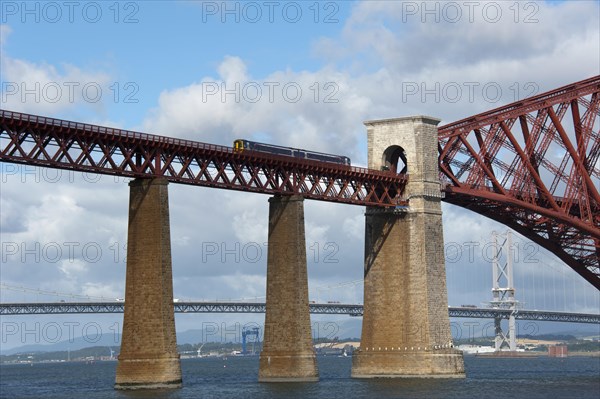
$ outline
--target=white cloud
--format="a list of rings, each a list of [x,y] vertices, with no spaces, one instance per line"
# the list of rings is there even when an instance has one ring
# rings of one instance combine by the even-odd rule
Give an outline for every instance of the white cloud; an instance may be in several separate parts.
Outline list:
[[[225,205],[229,214],[233,216],[231,219],[231,229],[240,244],[245,245],[251,243],[256,243],[260,245],[267,242],[268,232],[268,205],[266,196],[225,196],[227,200]]]
[[[108,73],[100,71],[89,71],[81,68],[71,63],[65,62],[60,65],[54,65],[43,61],[37,62],[12,57],[5,50],[9,35],[12,31],[8,25],[0,25],[0,66],[2,85],[2,90],[0,104],[2,108],[20,112],[34,113],[48,115],[55,115],[68,110],[72,111],[82,106],[91,109],[97,114],[105,114],[105,103],[109,101],[112,93],[109,87],[112,80]]]
[[[83,105],[93,108],[99,113],[103,113],[103,97],[109,92],[110,76],[104,73],[87,72],[71,64],[65,64],[59,68],[45,63],[34,63],[4,56],[2,62],[4,90],[2,104],[4,108],[16,111],[43,114],[55,114],[61,111]]]
[[[11,26],[9,26],[5,24],[0,24],[0,47],[2,47],[6,44],[8,38],[12,31],[10,27]],[[2,53],[2,49],[0,48],[0,54]]]
[[[512,60],[521,63],[532,57],[551,52],[562,41],[575,37],[580,37],[598,30],[597,18],[598,6],[592,2],[576,1],[553,4],[541,2],[521,4],[516,8],[514,3],[487,1],[472,3],[450,2],[421,3],[411,2],[365,1],[356,4],[338,39],[325,38],[315,46],[315,51],[331,61],[342,61],[346,58],[355,59],[370,58],[402,73],[410,73],[434,67],[440,68],[459,65],[465,66],[486,61]],[[331,51],[332,46],[344,51]],[[564,29],[566,25],[570,27],[567,35]]]
[[[364,239],[365,220],[365,216],[361,213],[353,217],[345,219],[343,223],[343,230],[346,235],[351,238],[360,242],[360,241]]]
[[[447,122],[478,113],[519,99],[598,74],[600,67],[600,27],[598,23],[598,4],[593,2],[533,3],[532,8],[522,8],[515,24],[514,4],[509,2],[477,2],[479,11],[474,12],[473,23],[469,19],[467,6],[458,1],[464,15],[455,23],[449,22],[449,11],[444,12],[445,3],[368,1],[357,3],[338,38],[325,37],[315,45],[315,52],[328,62],[353,71],[354,87],[373,103],[368,113],[378,118],[415,114],[428,114],[440,117]],[[481,13],[487,4],[502,6],[502,18],[494,24]],[[524,23],[527,16],[537,19],[538,23]],[[426,13],[425,8],[432,10],[440,7],[439,13]],[[496,87],[500,88],[502,96],[493,92]],[[454,89],[458,86],[460,90],[456,95]],[[570,26],[567,35],[564,28]],[[417,6],[417,11],[409,8]],[[440,22],[434,23],[436,16]]]
[[[348,75],[327,68],[314,72],[276,71],[264,77],[256,78],[249,75],[242,59],[234,57],[225,57],[218,68],[219,77],[202,77],[199,82],[161,93],[158,108],[154,109],[143,124],[143,129],[196,140],[230,146],[235,138],[251,138],[286,145],[352,155],[356,146],[355,131],[360,130],[361,115],[365,112],[370,101],[355,90]]]
[[[113,284],[107,283],[101,283],[87,282],[83,284],[82,291],[82,295],[86,295],[95,298],[101,298],[114,299],[123,297],[123,292],[122,287]]]
[[[77,275],[83,274],[87,270],[87,266],[83,261],[79,259],[75,259],[71,260],[66,259],[61,261],[59,267],[60,271],[64,274],[66,278],[70,280],[76,278]]]
[[[246,82],[249,78],[247,74],[247,70],[246,66],[242,60],[238,57],[230,56],[226,56],[223,61],[219,66],[217,70],[219,74],[223,79],[226,83]]]

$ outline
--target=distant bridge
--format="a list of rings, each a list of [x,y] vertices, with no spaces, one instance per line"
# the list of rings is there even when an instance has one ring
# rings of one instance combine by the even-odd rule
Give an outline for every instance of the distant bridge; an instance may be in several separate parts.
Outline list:
[[[60,302],[58,303],[8,303],[0,304],[0,315],[73,314],[123,313],[125,302]],[[230,302],[178,302],[173,304],[176,313],[265,313],[266,303]],[[528,320],[600,324],[600,314],[590,314],[528,310],[518,310],[515,314],[515,319]],[[507,319],[511,313],[511,309],[478,308],[462,307],[448,307],[449,317],[466,318],[494,318],[498,317]],[[310,303],[310,312],[314,314],[325,314],[359,316],[363,316],[363,305],[353,304],[332,304]]]

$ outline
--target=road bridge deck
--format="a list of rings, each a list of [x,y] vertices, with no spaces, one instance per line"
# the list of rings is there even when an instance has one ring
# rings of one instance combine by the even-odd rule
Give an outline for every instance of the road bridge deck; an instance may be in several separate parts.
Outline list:
[[[11,315],[70,314],[123,313],[125,302],[66,302],[50,303],[6,303],[0,304],[0,315],[6,316]],[[265,313],[265,303],[259,302],[217,302],[180,302],[174,303],[174,309],[176,313]],[[600,324],[600,314],[592,314],[530,310],[518,310],[515,319],[527,320],[584,323]],[[508,318],[511,311],[506,309],[482,308],[448,307],[449,317],[466,318],[494,318],[498,316],[502,318]],[[309,307],[312,314],[320,314],[362,316],[363,312],[363,305],[357,304],[329,304],[311,303]]]

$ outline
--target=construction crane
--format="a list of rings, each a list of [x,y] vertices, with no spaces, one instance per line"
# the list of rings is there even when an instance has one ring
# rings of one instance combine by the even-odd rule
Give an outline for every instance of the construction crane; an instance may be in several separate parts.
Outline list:
[[[258,341],[259,337],[259,328],[257,327],[243,327],[242,332],[242,352],[243,356],[248,354],[246,347],[247,339],[248,336],[253,336],[256,338],[253,342],[252,354],[254,354],[254,344]]]

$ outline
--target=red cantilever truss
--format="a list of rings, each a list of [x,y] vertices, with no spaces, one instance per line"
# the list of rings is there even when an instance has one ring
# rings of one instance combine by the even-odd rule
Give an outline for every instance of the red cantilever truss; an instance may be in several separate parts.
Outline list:
[[[129,177],[165,177],[171,182],[272,194],[300,194],[307,198],[340,202],[360,205],[381,206],[398,205],[406,182],[406,176],[359,168],[249,151],[235,152],[232,148],[122,130],[0,110],[0,161]]]
[[[465,207],[503,223],[553,252],[600,290],[600,209],[599,180],[600,136],[598,132],[600,113],[600,77],[595,77],[541,95],[444,126],[439,129],[439,164],[446,194],[445,201]],[[307,198],[381,207],[398,205],[407,179],[403,175],[248,151],[239,153],[230,148],[0,110],[0,161],[131,177],[149,177],[162,176],[173,182],[272,194],[300,194]]]
[[[594,286],[600,289],[600,134],[600,75],[555,90],[447,125],[439,128],[439,161],[441,176],[445,181],[446,201],[467,208],[501,222],[553,252]]]

